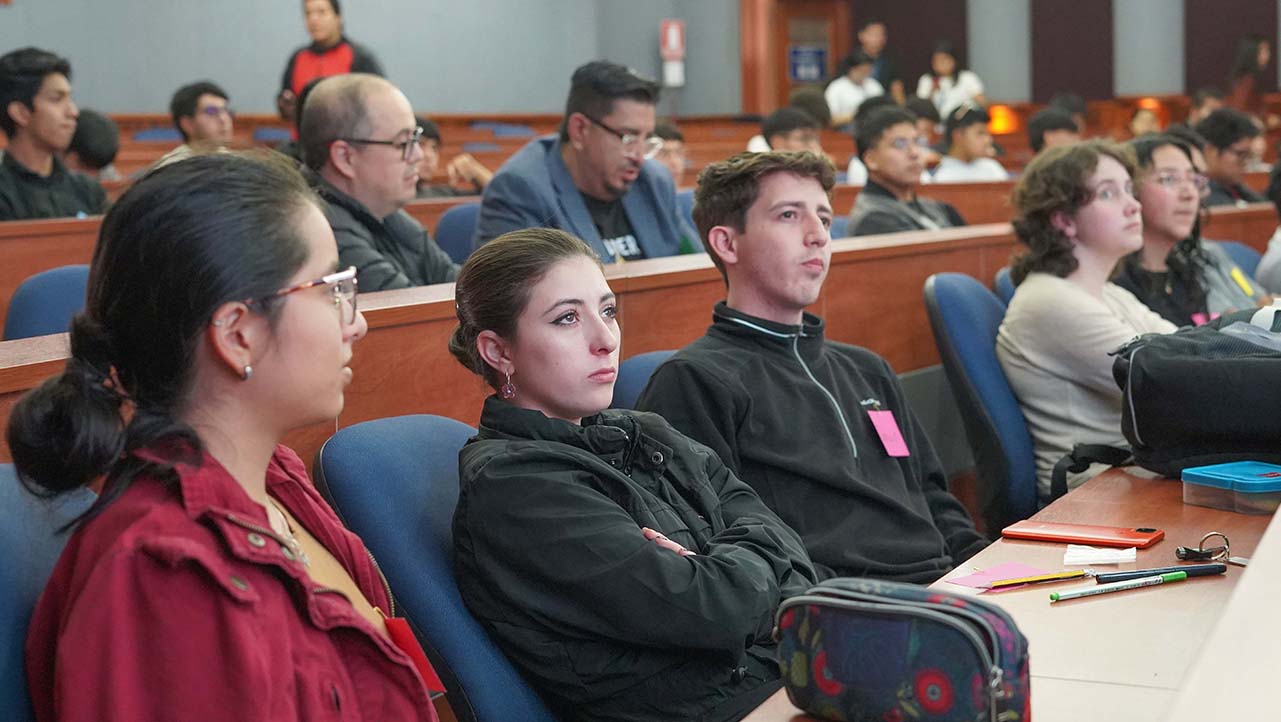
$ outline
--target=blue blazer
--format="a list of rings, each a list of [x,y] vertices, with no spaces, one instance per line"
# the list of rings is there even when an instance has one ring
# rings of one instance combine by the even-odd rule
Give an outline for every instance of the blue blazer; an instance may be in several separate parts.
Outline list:
[[[612,260],[561,156],[561,143],[555,134],[533,140],[506,161],[485,189],[473,242],[474,249],[505,232],[532,227],[549,227],[563,230],[585,240],[606,263]],[[622,198],[623,207],[638,243],[649,259],[702,249],[696,233],[681,217],[671,176],[658,162],[646,161],[632,187]]]

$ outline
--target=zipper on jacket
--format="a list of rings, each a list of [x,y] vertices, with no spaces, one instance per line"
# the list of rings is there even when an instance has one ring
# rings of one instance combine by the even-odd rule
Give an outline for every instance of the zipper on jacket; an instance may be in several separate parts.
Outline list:
[[[886,604],[881,601],[871,602],[822,595],[806,596],[790,598],[779,610],[780,614],[786,609],[808,604],[832,606],[882,616],[912,616],[936,622],[955,630],[968,640],[989,672],[988,685],[989,690],[988,701],[990,722],[998,722],[997,700],[1002,697],[1003,670],[994,660],[993,652],[999,655],[999,645],[994,645],[991,650],[973,629],[942,612],[936,611],[928,605],[918,606],[914,604]],[[948,607],[948,612],[955,611],[955,607]]]
[[[804,361],[799,351],[799,334],[787,334],[776,332],[738,318],[727,318],[727,320],[776,338],[790,339],[792,353],[809,379],[825,396],[833,408],[840,423],[854,458],[858,459],[858,451],[845,415],[836,399],[817,379]]]
[[[370,550],[366,546],[366,552],[370,560],[378,574],[389,601],[389,611],[386,616],[395,618],[396,614],[396,604],[389,583],[376,559]]]

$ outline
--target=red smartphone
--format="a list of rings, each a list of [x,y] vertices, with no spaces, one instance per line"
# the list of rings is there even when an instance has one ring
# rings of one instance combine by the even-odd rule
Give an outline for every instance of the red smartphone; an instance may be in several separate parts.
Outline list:
[[[1128,547],[1147,548],[1164,538],[1164,531],[1153,528],[1131,528],[1022,520],[1011,525],[1002,530],[1002,537],[1025,540],[1074,543],[1098,546]]]

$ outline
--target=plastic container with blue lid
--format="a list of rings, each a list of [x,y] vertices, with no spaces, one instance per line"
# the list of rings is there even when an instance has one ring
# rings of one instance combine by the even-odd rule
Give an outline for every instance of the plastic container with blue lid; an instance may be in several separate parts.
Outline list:
[[[1183,499],[1185,503],[1250,514],[1273,514],[1281,504],[1281,465],[1250,461],[1243,461],[1187,468],[1182,471]]]

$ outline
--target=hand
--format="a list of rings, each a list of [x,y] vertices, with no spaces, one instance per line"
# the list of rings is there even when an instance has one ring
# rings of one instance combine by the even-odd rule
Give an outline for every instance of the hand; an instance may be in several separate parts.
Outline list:
[[[281,90],[276,99],[276,103],[278,111],[282,119],[292,122],[294,118],[297,98],[293,92],[287,88]]]
[[[647,527],[641,529],[645,538],[654,542],[659,546],[674,552],[681,556],[694,556],[696,553],[685,548],[680,544],[669,539],[661,533]]]
[[[494,173],[469,154],[463,153],[453,158],[446,167],[450,185],[457,186],[470,185],[479,190],[483,190],[493,177]]]

